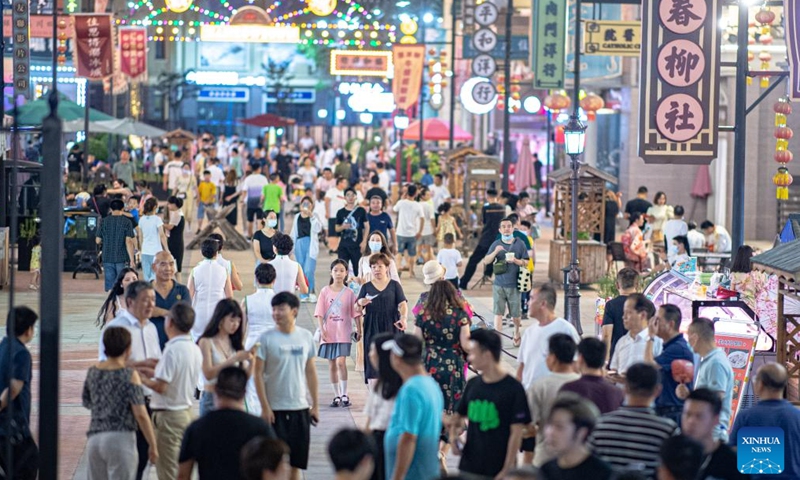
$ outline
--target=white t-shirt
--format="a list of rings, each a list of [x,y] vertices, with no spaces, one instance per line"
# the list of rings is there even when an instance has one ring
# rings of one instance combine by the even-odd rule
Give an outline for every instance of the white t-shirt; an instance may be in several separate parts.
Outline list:
[[[313,184],[317,177],[317,169],[313,167],[300,167],[297,172],[302,178],[304,184]]]
[[[553,334],[562,333],[570,335],[576,343],[580,342],[580,337],[574,327],[563,318],[556,318],[555,320],[543,327],[535,323],[528,327],[523,334],[518,354],[518,363],[524,365],[522,377],[522,385],[528,390],[534,381],[550,373],[546,365],[546,358],[549,352],[549,339]]]
[[[145,215],[140,218],[138,226],[142,233],[142,243],[141,254],[146,255],[154,255],[162,251],[162,247],[159,232],[163,224],[161,217],[157,215]]]
[[[670,219],[665,222],[662,229],[667,243],[667,248],[671,247],[671,243],[673,238],[680,235],[687,235],[688,231],[688,227],[686,222],[682,219]]]
[[[379,186],[381,188],[388,193],[390,189],[390,175],[388,171],[385,170],[378,172]]]
[[[178,178],[182,175],[183,162],[178,160],[170,160],[165,166],[164,171],[164,175],[167,175],[168,179],[168,187],[170,190],[175,189]]]
[[[445,185],[438,186],[433,184],[428,187],[432,195],[433,205],[435,209],[438,209],[445,200],[451,197],[449,191]]]
[[[326,199],[330,199],[330,203],[329,214],[327,218],[331,219],[335,218],[338,211],[345,206],[346,202],[344,196],[344,192],[334,187],[329,189],[326,193],[325,196]]]
[[[422,235],[430,235],[434,234],[434,229],[433,222],[435,218],[434,212],[434,208],[432,202],[428,201],[422,201],[424,202],[419,202],[422,208],[423,212],[424,222],[423,226]]]
[[[258,173],[260,174],[251,174],[246,177],[242,183],[241,189],[246,192],[246,196],[248,200],[248,208],[260,208],[260,200],[264,186],[265,186],[269,183],[265,175]]]
[[[163,381],[169,384],[166,391],[162,394],[154,392],[152,398],[151,407],[157,409],[176,410],[184,410],[189,408],[193,405],[194,393],[198,379],[202,371],[202,354],[199,347],[195,344],[190,335],[186,334],[172,338],[166,344],[162,356],[155,369],[155,378]]]
[[[374,388],[368,388],[369,392],[364,412],[369,419],[369,423],[368,427],[372,430],[377,430],[384,431],[388,428],[394,408],[396,397],[391,399],[384,399],[380,393],[375,391]]]
[[[692,230],[687,232],[687,238],[689,242],[690,247],[692,250],[705,247],[705,236],[700,232],[696,230]]]
[[[424,214],[421,204],[411,200],[405,199],[401,199],[393,206],[393,211],[398,213],[396,232],[398,236],[407,237],[415,237],[419,229],[419,223]]]
[[[219,191],[221,191],[224,185],[224,181],[225,175],[221,167],[216,165],[212,165],[212,166],[207,167],[211,174],[211,182],[217,186]]]
[[[715,232],[705,238],[707,245],[714,245],[714,253],[720,253],[731,252],[732,248],[732,240],[730,235],[724,227],[716,226],[715,228]]]
[[[446,270],[444,278],[447,279],[454,279],[458,277],[458,263],[462,261],[461,252],[454,248],[442,248],[437,255],[437,260]]]

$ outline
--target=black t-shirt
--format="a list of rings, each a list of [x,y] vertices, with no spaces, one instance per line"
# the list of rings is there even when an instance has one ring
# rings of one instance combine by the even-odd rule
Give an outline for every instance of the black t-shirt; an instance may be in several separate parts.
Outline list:
[[[493,476],[503,470],[510,434],[510,429],[513,424],[527,424],[531,422],[531,418],[525,390],[519,381],[508,375],[497,383],[486,383],[479,375],[468,382],[457,407],[457,413],[468,420],[467,442],[462,453],[459,470],[478,475]]]
[[[71,151],[68,155],[67,159],[69,172],[74,172],[78,173],[82,172],[83,164],[83,154],[81,151],[73,152]]]
[[[627,295],[621,295],[607,302],[605,306],[605,311],[603,319],[603,326],[608,325],[613,325],[610,355],[606,360],[609,364],[614,353],[616,344],[628,331],[624,327],[622,318],[623,316],[624,304],[627,298]]]
[[[240,451],[247,442],[256,437],[276,438],[273,427],[260,418],[238,410],[223,409],[210,412],[190,425],[184,435],[179,456],[179,463],[193,460],[198,464],[199,480],[243,479],[240,470]]]
[[[93,200],[90,204],[91,208],[102,217],[104,218],[110,214],[110,204],[111,200],[105,196],[94,196]]]
[[[292,156],[287,154],[278,154],[275,158],[277,166],[277,169],[279,172],[288,174],[291,173],[292,160]]]
[[[706,457],[703,468],[697,478],[700,480],[736,480],[749,479],[750,475],[740,473],[737,468],[738,463],[737,458],[737,454],[728,446],[724,444],[720,444],[710,457]]]
[[[625,213],[630,215],[635,212],[637,212],[641,214],[645,214],[652,205],[649,201],[637,197],[627,202],[625,208]]]
[[[491,203],[483,206],[482,212],[483,218],[483,227],[479,241],[479,245],[488,248],[495,240],[498,233],[501,220],[505,217],[505,207],[498,203]]]
[[[298,223],[297,238],[302,238],[310,236],[311,228],[311,217],[303,217],[301,214],[298,218]]]
[[[613,476],[613,470],[609,465],[594,455],[590,455],[584,462],[572,468],[564,469],[559,466],[556,458],[546,463],[541,467],[540,471],[546,480],[610,480]]]
[[[260,230],[259,230],[253,234],[253,240],[258,240],[259,242],[260,251],[262,258],[268,260],[272,260],[276,255],[274,251],[273,246],[274,234],[272,237],[268,237]]]
[[[383,189],[379,187],[371,187],[366,193],[365,199],[368,201],[374,196],[379,196],[382,200],[385,205],[386,200],[387,202],[388,197],[387,193]]]
[[[364,209],[356,206],[354,210],[349,210],[342,208],[336,213],[336,225],[344,225],[346,219],[351,227],[340,232],[340,244],[347,246],[359,246],[363,240],[363,236],[367,219],[366,213]]]

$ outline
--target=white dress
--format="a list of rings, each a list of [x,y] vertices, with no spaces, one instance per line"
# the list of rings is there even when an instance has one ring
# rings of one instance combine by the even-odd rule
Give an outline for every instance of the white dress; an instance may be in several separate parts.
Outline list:
[[[287,256],[283,255],[277,255],[274,259],[269,262],[275,269],[276,273],[276,277],[273,288],[275,293],[286,292],[295,293],[297,280],[298,271],[300,267],[298,263]]]
[[[275,328],[275,324],[272,316],[272,310],[271,301],[276,292],[271,288],[263,288],[259,287],[255,293],[248,296],[245,299],[247,322],[247,337],[245,343],[245,349],[250,350],[264,332]],[[254,382],[256,378],[252,377],[248,381],[245,400],[246,408],[248,413],[258,416],[261,412],[261,408]]]
[[[191,332],[194,339],[198,339],[204,331],[212,316],[218,302],[226,298],[224,287],[227,277],[227,273],[224,267],[217,263],[215,259],[205,259],[192,269],[191,276],[193,280],[195,289],[195,293],[192,299],[192,303],[195,313],[195,322]]]

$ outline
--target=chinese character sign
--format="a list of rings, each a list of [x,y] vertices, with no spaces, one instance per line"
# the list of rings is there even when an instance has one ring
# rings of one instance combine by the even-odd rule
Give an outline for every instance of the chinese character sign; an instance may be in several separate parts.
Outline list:
[[[74,62],[77,70],[76,76],[86,78],[90,80],[99,80],[113,74],[113,60],[114,44],[111,15],[105,14],[74,14],[75,42]]]
[[[424,45],[394,45],[392,51],[394,66],[394,77],[392,83],[392,89],[397,107],[399,109],[406,109],[415,103],[419,98],[422,80],[421,76],[424,65],[425,49]]]
[[[30,13],[28,0],[14,0],[12,7],[12,14],[13,26],[12,31],[13,53],[13,83],[15,96],[23,95],[26,98],[30,98],[30,28]]]
[[[784,5],[784,13],[786,25],[786,42],[788,50],[790,77],[790,90],[789,94],[792,100],[796,101],[800,101],[800,5],[794,0],[785,0]]]
[[[644,0],[643,5],[640,105],[639,153],[646,163],[690,164],[708,164],[717,156],[719,94],[718,90],[720,30],[715,26],[721,7],[720,0]]]
[[[534,88],[541,89],[555,89],[564,87],[565,70],[567,2],[563,0],[534,0],[534,6],[533,25],[534,45],[532,62],[534,74]]]
[[[120,65],[121,72],[132,79],[138,79],[146,75],[147,69],[147,32],[145,27],[125,27],[119,29]]]
[[[590,55],[602,55],[639,56],[641,47],[641,22],[635,21],[592,20],[584,22],[583,47],[583,53]]]

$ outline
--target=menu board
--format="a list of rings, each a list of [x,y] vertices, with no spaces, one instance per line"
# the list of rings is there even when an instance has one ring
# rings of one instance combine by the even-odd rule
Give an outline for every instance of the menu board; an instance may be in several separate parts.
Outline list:
[[[731,365],[734,376],[734,382],[731,406],[730,424],[728,426],[729,431],[732,428],[735,417],[749,378],[749,373],[753,362],[755,342],[756,336],[738,335],[722,333],[717,332],[715,335],[716,346],[724,351]]]

